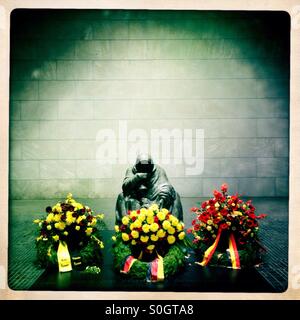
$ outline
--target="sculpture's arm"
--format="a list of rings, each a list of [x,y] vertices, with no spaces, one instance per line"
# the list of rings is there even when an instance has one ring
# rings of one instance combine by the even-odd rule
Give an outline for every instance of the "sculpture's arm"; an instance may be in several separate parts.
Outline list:
[[[125,177],[123,183],[122,188],[124,195],[128,195],[129,194],[137,188],[140,184],[142,179],[143,179],[143,175],[139,174],[135,174],[133,173],[131,168],[130,168],[128,169],[127,169]]]

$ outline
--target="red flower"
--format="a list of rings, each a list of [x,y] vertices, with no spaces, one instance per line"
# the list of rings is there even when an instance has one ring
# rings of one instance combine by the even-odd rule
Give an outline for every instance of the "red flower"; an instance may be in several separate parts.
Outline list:
[[[215,200],[211,199],[210,199],[208,204],[211,206],[214,206],[216,202]]]
[[[134,222],[136,219],[136,217],[135,216],[130,219]]]
[[[223,194],[218,191],[218,190],[214,190],[214,197],[218,200],[220,200],[223,196],[221,195]]]
[[[159,220],[157,216],[154,217],[154,222],[157,223],[159,222]]]
[[[195,218],[193,221],[192,219],[192,225],[194,226],[196,223],[197,222]]]
[[[218,224],[220,222],[220,218],[218,217],[214,219],[213,218],[213,223],[216,224]]]
[[[126,226],[122,224],[120,227],[120,229],[122,232],[126,230]]]
[[[228,185],[225,183],[221,185],[221,190],[223,193],[227,192],[228,188]]]
[[[203,213],[198,217],[198,221],[199,220],[205,223],[210,219],[210,216],[208,214],[204,213]]]
[[[136,214],[140,214],[140,210],[135,211],[138,213]]]
[[[249,220],[251,219],[247,220],[247,226],[250,228],[256,227],[257,225],[257,223],[253,220]]]
[[[223,230],[225,230],[229,228],[229,227],[226,223],[222,223],[221,225],[220,223],[220,228]]]
[[[201,205],[202,209],[205,209],[207,205],[207,201],[204,201]]]
[[[195,224],[194,227],[194,231],[199,231],[200,229],[200,225],[199,224]]]
[[[220,212],[222,216],[227,216],[228,214],[228,210],[223,208]]]
[[[188,228],[190,229],[187,229],[187,233],[190,234],[191,233],[193,229],[192,228]]]
[[[192,212],[197,212],[198,210],[198,208],[196,207],[194,207],[189,210]]]

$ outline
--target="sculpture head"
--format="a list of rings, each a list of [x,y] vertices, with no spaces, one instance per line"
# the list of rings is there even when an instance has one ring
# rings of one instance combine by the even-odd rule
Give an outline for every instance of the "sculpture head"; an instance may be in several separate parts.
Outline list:
[[[150,173],[153,171],[154,167],[154,163],[152,157],[148,154],[139,154],[136,160],[135,166],[136,172],[141,173]]]

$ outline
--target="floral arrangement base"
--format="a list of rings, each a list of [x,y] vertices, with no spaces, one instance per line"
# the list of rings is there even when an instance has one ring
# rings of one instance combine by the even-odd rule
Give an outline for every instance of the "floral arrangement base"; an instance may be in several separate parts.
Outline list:
[[[105,227],[103,219],[105,215],[101,214],[96,215],[89,207],[82,204],[73,199],[72,194],[68,194],[66,200],[58,203],[52,207],[46,207],[47,216],[41,219],[33,220],[38,226],[38,237],[36,238],[37,260],[38,265],[43,268],[59,268],[60,271],[68,271],[74,269],[84,270],[89,266],[97,266],[101,264],[102,260],[102,249],[105,247],[101,238],[101,232]]]
[[[134,279],[146,280],[151,281],[161,281],[169,277],[174,275],[184,268],[185,262],[186,249],[180,245],[176,244],[171,247],[166,255],[162,258],[161,256],[157,257],[152,260],[139,260],[138,257],[133,256],[130,248],[131,247],[121,242],[114,246],[115,266],[116,270],[121,273]],[[158,263],[161,263],[163,267],[163,274],[160,275],[156,273],[151,272],[157,263],[157,269],[159,268]],[[126,266],[126,262],[132,264],[129,269]],[[158,258],[161,257],[162,260]]]

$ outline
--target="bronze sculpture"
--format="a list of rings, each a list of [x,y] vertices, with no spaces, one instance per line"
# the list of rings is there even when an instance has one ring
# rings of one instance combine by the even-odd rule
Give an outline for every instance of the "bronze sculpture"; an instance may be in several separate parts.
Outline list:
[[[120,224],[122,217],[130,210],[137,210],[143,207],[148,208],[151,204],[156,203],[160,208],[166,208],[175,216],[182,221],[183,217],[182,207],[180,197],[168,180],[165,170],[158,165],[154,163],[150,155],[144,154],[138,156],[135,165],[127,169],[122,188],[123,192],[119,194],[116,204],[116,223]]]

